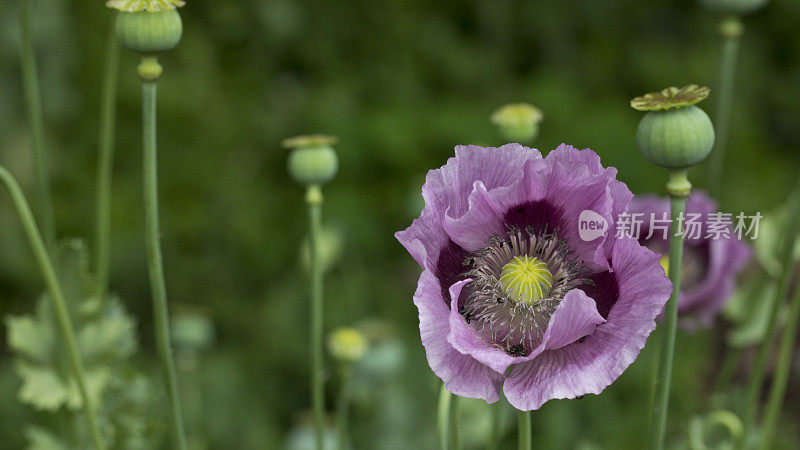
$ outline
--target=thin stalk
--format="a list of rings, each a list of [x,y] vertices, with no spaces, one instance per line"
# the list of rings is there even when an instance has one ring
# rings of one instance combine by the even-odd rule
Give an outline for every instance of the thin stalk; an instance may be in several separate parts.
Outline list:
[[[519,411],[519,425],[518,436],[519,440],[518,445],[519,450],[532,450],[532,424],[531,417],[532,413],[529,411]]]
[[[459,422],[459,412],[460,396],[453,396],[450,409],[450,434],[451,448],[454,450],[461,450],[462,447],[461,442]]]
[[[157,176],[156,104],[157,82],[143,80],[142,85],[143,115],[143,175],[147,253],[148,267],[153,299],[153,307],[156,345],[159,356],[168,399],[171,436],[174,448],[185,450],[187,447],[179,397],[175,367],[170,340],[167,298],[159,233],[158,183]],[[148,63],[156,63],[153,59]]]
[[[105,449],[105,447],[99,425],[96,407],[89,396],[83,367],[73,326],[60,283],[32,213],[17,182],[7,170],[0,165],[0,179],[7,189],[14,203],[36,260],[39,266],[48,289],[62,336],[66,345],[70,366],[76,381],[83,404],[86,418],[95,449]]]
[[[745,398],[745,410],[744,421],[745,437],[752,430],[757,418],[760,398],[766,373],[766,368],[773,342],[776,337],[779,307],[783,300],[787,296],[792,274],[793,250],[796,244],[800,230],[800,202],[794,202],[786,223],[786,227],[784,235],[785,241],[782,248],[783,252],[781,256],[782,269],[775,295],[767,306],[769,312],[767,328],[759,347],[757,356],[753,366]],[[800,184],[798,183],[796,197],[789,198],[800,198]]]
[[[96,206],[95,271],[98,283],[98,297],[104,299],[108,289],[109,281],[111,218],[111,199],[114,151],[114,130],[116,115],[116,102],[119,66],[119,47],[114,27],[115,21],[112,19],[105,56],[105,64],[100,113],[100,128],[98,138],[98,169],[96,192]]]
[[[438,404],[437,418],[439,445],[439,450],[450,450],[451,425],[450,422],[452,418],[451,415],[451,404],[453,396],[446,388],[446,384],[442,383]]]
[[[316,448],[322,450],[324,442],[324,425],[325,419],[323,334],[324,328],[323,277],[320,254],[320,241],[322,229],[321,218],[322,193],[319,185],[311,185],[307,187],[306,201],[308,208],[311,281],[311,344],[312,364],[311,383],[312,403]]]
[[[497,450],[499,447],[499,437],[501,425],[501,415],[502,409],[501,402],[499,401],[492,404],[488,405],[489,411],[489,418],[490,422],[489,431],[487,438],[486,446],[487,450]]]
[[[651,381],[648,392],[648,400],[647,409],[648,413],[647,420],[649,424],[653,424],[654,408],[659,382],[659,363],[661,348],[664,345],[660,342],[664,339],[663,334],[663,330],[658,326],[651,334],[648,340],[648,344],[652,346],[652,348],[658,350],[652,352],[650,368],[650,379]]]
[[[670,195],[672,225],[671,230],[669,256],[669,276],[673,285],[672,294],[666,305],[662,325],[664,332],[661,343],[659,363],[656,384],[656,393],[652,413],[650,449],[661,450],[664,446],[669,403],[669,399],[677,324],[677,317],[683,249],[683,234],[681,228],[681,219],[685,210],[686,196]]]
[[[720,26],[720,33],[723,38],[723,46],[718,101],[716,119],[716,146],[711,155],[711,160],[709,185],[712,195],[718,199],[721,192],[724,167],[730,128],[731,109],[733,101],[733,95],[737,63],[740,44],[740,39],[743,29],[743,25],[738,17],[732,16],[724,19]]]
[[[347,447],[347,441],[349,417],[350,397],[352,382],[352,368],[348,365],[341,370],[341,385],[338,399],[337,400],[336,422],[337,434],[337,444],[336,448],[340,450],[345,450]]]
[[[48,166],[45,148],[43,117],[42,105],[37,66],[32,36],[29,0],[20,0],[21,51],[21,65],[23,84],[32,136],[34,151],[34,167],[36,174],[36,181],[34,195],[46,247],[52,251],[55,247],[55,225]]]
[[[711,393],[717,393],[724,392],[734,377],[741,358],[741,352],[739,349],[729,348],[717,373],[717,378]]]
[[[800,286],[795,291],[791,304],[788,319],[781,343],[778,359],[766,409],[762,432],[761,449],[771,449],[778,420],[783,406],[783,402],[791,369],[792,358],[794,351],[800,317]]]

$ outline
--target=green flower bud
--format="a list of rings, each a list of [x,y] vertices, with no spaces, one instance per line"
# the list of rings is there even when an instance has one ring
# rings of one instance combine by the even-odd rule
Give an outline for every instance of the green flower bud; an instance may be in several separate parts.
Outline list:
[[[737,39],[742,35],[744,31],[744,27],[741,21],[738,17],[734,16],[729,16],[722,20],[718,28],[718,31],[721,36],[726,39]]]
[[[699,0],[702,6],[710,10],[716,11],[728,14],[735,14],[740,15],[750,13],[762,8],[767,4],[769,0]]]
[[[335,137],[322,135],[313,135],[311,136],[300,136],[283,140],[283,146],[291,149],[288,161],[288,171],[290,175],[296,182],[306,185],[317,185],[325,183],[333,179],[338,170],[338,157],[332,146],[337,140]]]
[[[186,350],[199,351],[207,348],[212,345],[215,339],[215,332],[213,323],[206,315],[198,311],[194,311],[184,308],[177,311],[173,316],[171,322],[171,334],[175,347]]]
[[[686,169],[704,160],[712,149],[715,137],[714,128],[707,114],[695,105],[707,97],[709,90],[695,85],[690,85],[680,89],[672,87],[657,93],[652,93],[633,99],[630,104],[637,110],[649,111],[639,123],[637,134],[638,147],[645,158],[653,164],[672,170]]]
[[[334,358],[342,362],[351,363],[359,361],[364,355],[368,348],[368,344],[367,340],[363,334],[355,328],[343,327],[332,332],[328,339],[328,347],[331,354]]]
[[[318,258],[323,272],[329,271],[340,259],[343,252],[344,244],[344,234],[337,228],[329,226],[324,226],[321,231],[318,244],[319,253]],[[301,263],[306,270],[310,270],[311,264],[310,242],[307,238],[301,243],[300,254]]]
[[[533,141],[538,135],[539,129],[539,123],[543,120],[543,115],[541,111],[533,105],[526,103],[520,103],[505,105],[494,112],[491,117],[491,121],[499,127],[501,133],[505,139],[512,142],[525,143]]]
[[[182,23],[179,13],[174,9],[167,9],[156,12],[141,11],[135,12],[126,12],[122,11],[118,13],[115,30],[121,45],[130,50],[145,55],[155,55],[170,50],[178,44],[182,34]]]

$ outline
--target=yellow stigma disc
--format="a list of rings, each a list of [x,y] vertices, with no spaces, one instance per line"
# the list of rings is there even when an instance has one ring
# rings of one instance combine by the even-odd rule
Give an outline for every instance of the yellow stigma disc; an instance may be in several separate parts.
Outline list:
[[[503,289],[508,292],[512,300],[514,300],[534,305],[548,294],[553,284],[553,277],[546,263],[534,257],[523,255],[514,258],[502,268],[500,280]]]

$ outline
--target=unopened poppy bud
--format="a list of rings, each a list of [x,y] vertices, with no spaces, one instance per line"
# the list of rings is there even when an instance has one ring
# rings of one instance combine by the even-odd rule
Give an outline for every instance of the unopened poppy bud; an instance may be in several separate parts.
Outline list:
[[[768,0],[699,0],[702,6],[708,9],[728,14],[735,14],[740,15],[750,13],[762,8],[770,1]]]
[[[287,139],[282,142],[284,147],[291,149],[288,161],[288,171],[290,175],[296,182],[306,185],[319,185],[332,180],[338,171],[338,157],[332,146],[337,142],[337,138],[324,135],[312,135],[310,136],[300,136]]]
[[[328,347],[331,354],[334,358],[340,361],[350,363],[359,361],[367,351],[368,345],[367,341],[363,334],[355,328],[344,327],[336,330],[328,337]]]
[[[323,272],[330,270],[339,260],[343,252],[344,242],[344,235],[338,228],[327,226],[322,228],[319,238],[318,247],[318,260]],[[306,270],[310,270],[311,266],[311,258],[310,243],[307,238],[301,243],[300,254],[301,263]]]
[[[182,33],[182,22],[176,7],[183,6],[184,2],[179,0],[110,0],[105,5],[119,11],[115,27],[115,31],[122,46],[132,51],[145,55],[155,55],[169,50],[175,47],[180,40]]]
[[[645,158],[653,164],[672,170],[686,169],[697,164],[705,159],[713,147],[715,136],[713,125],[707,114],[701,109],[694,105],[707,97],[709,92],[708,88],[689,85],[682,88],[671,87],[658,92],[650,93],[632,100],[630,105],[635,109],[648,112],[639,123],[637,134],[638,147]]]
[[[524,143],[532,141],[537,137],[539,130],[539,123],[543,120],[543,115],[541,111],[533,105],[526,103],[518,103],[505,105],[494,112],[491,117],[491,121],[498,126],[503,137],[511,142]]]
[[[735,16],[730,16],[722,20],[718,28],[719,33],[723,38],[728,39],[734,39],[738,38],[742,35],[744,31],[744,27],[741,20]]]
[[[175,346],[182,349],[197,351],[203,350],[213,344],[215,337],[215,332],[213,323],[206,315],[198,311],[188,309],[185,307],[179,309],[173,316],[171,322],[171,335]]]

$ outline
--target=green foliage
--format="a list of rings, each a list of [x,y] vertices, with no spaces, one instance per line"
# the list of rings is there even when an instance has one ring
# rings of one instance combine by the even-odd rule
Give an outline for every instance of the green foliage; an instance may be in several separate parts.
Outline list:
[[[308,404],[307,353],[308,288],[297,250],[307,230],[301,190],[288,176],[282,138],[303,133],[338,134],[339,175],[325,187],[325,219],[347,237],[339,262],[326,275],[327,330],[371,316],[390,321],[398,334],[385,353],[382,345],[362,363],[377,366],[353,406],[352,435],[354,448],[429,448],[437,387],[420,344],[417,313],[410,299],[420,270],[391,235],[419,214],[424,172],[445,163],[457,143],[503,144],[488,116],[507,102],[532,102],[547,116],[533,145],[546,150],[564,142],[595,149],[636,194],[663,188],[663,174],[637,154],[635,135],[639,114],[627,105],[632,96],[672,84],[699,82],[713,89],[704,109],[715,112],[721,41],[716,31],[720,18],[691,0],[548,2],[497,1],[423,2],[241,0],[189,2],[181,11],[185,27],[180,45],[160,58],[165,71],[159,83],[160,176],[165,259],[170,300],[202,307],[219,334],[215,344],[201,353],[195,373],[179,375],[185,405],[189,434],[208,448],[280,448]],[[725,188],[720,202],[725,211],[764,212],[784,202],[800,155],[800,88],[800,39],[796,39],[800,1],[775,1],[745,19]],[[96,156],[94,145],[106,34],[114,14],[98,2],[32,1],[39,13],[36,33],[59,228],[64,235],[89,235]],[[141,104],[136,55],[121,53],[114,191],[111,282],[143,329],[151,330],[149,290],[142,237],[140,127]],[[656,347],[649,343],[635,364],[601,396],[546,404],[533,423],[538,448],[573,448],[584,440],[605,448],[639,448],[647,428],[646,406]],[[28,134],[19,81],[17,2],[11,1],[0,19],[0,160],[19,176],[24,189],[32,186]],[[707,412],[703,401],[716,374],[724,326],[679,338],[670,435],[685,433],[690,417]],[[42,285],[9,205],[0,199],[0,299],[3,314],[31,312],[30,298]],[[0,417],[3,447],[19,448],[33,410],[16,403],[6,355]],[[144,333],[137,360],[144,368],[156,360],[149,332]],[[766,295],[742,298],[755,311],[762,310]],[[798,389],[794,388],[786,414],[797,414]],[[699,166],[690,176],[699,189],[706,169]],[[511,432],[503,443],[515,445]]]
[[[104,406],[105,428],[109,440],[118,444],[114,448],[147,448],[148,435],[152,435],[146,409],[152,398],[146,378],[128,368],[129,360],[137,350],[136,322],[126,311],[120,299],[112,296],[98,297],[96,284],[88,269],[88,252],[83,241],[75,239],[63,242],[59,247],[55,258],[59,279],[63,287],[75,329],[84,365],[88,390],[95,403]],[[34,314],[6,317],[8,345],[15,354],[15,367],[22,381],[18,394],[19,400],[35,409],[57,414],[74,424],[69,429],[83,430],[81,412],[82,400],[68,364],[49,296],[45,294],[38,299]],[[25,433],[32,449],[70,448],[71,444],[63,434],[41,426],[28,426]],[[89,436],[70,436],[67,438],[81,442]]]

